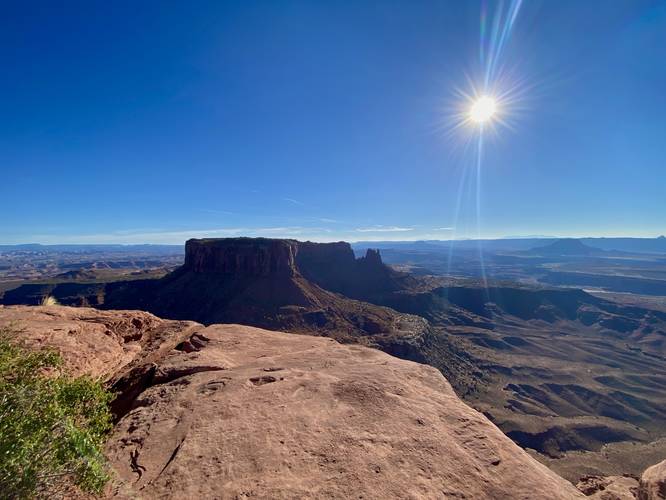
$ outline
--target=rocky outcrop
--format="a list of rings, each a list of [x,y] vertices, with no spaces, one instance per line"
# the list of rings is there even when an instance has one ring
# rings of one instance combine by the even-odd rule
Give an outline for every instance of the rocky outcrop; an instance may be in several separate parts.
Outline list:
[[[577,483],[577,488],[590,499],[599,500],[635,500],[638,493],[639,484],[637,478],[630,476],[605,476],[592,475],[585,476]]]
[[[380,254],[379,249],[370,249],[370,248],[366,250],[366,255],[362,258],[365,264],[369,266],[373,266],[377,267],[383,264]]]
[[[251,238],[227,238],[223,239],[192,239],[187,241],[185,261],[182,271],[201,273],[222,274],[237,277],[295,276],[299,275],[325,289],[344,294],[353,298],[364,298],[368,291],[369,283],[374,291],[390,292],[389,277],[397,273],[383,264],[378,250],[368,249],[364,257],[357,260],[349,243],[344,242],[320,243],[281,239]]]
[[[53,285],[25,285],[7,293],[3,300],[5,304],[39,304],[46,295],[52,296],[61,304],[83,306],[91,305],[106,309],[140,309],[171,319],[199,321],[203,323],[234,322],[298,332],[329,334],[337,338],[396,333],[396,325],[420,322],[387,308],[365,302],[370,296],[401,288],[400,280],[408,278],[384,265],[378,251],[369,250],[364,258],[356,259],[350,245],[344,242],[330,243],[299,242],[295,240],[256,238],[226,238],[222,239],[194,239],[187,241],[184,265],[163,278],[90,284],[68,283]]]
[[[69,371],[74,375],[86,374],[96,378],[109,380],[129,366],[150,360],[154,353],[172,349],[189,331],[197,323],[186,321],[166,321],[143,311],[101,311],[96,309],[58,306],[0,306],[0,327],[8,327],[18,332],[18,338],[27,345],[36,348],[53,348],[60,352]]]
[[[585,476],[577,483],[577,488],[589,498],[599,500],[666,500],[666,460],[645,469],[640,479],[629,475],[621,476]]]
[[[293,240],[254,238],[230,238],[228,239],[191,239],[186,242],[184,269],[191,272],[200,273],[220,273],[229,275],[250,277],[275,275],[290,276],[296,275],[295,258],[299,243]]]
[[[309,242],[298,242],[298,247],[297,262],[300,270],[306,274],[317,275],[329,269],[333,268],[344,274],[348,273],[354,267],[356,259],[353,251],[349,243],[345,242],[319,243]]]
[[[266,328],[330,336],[337,339],[379,345],[374,339],[377,335],[412,339],[421,335],[429,328],[426,320],[354,299],[355,293],[340,294],[349,290],[359,290],[364,286],[383,287],[381,280],[393,272],[382,264],[378,253],[370,253],[371,258],[356,259],[348,243],[317,243],[258,238],[229,238],[225,239],[191,240],[187,241],[185,265],[161,279],[111,283],[107,285],[103,307],[110,309],[142,309],[166,318],[198,321],[205,324],[220,323],[241,323]]]
[[[639,500],[662,500],[666,499],[666,460],[663,461],[645,470],[640,479],[640,484],[638,496]]]
[[[0,325],[10,321],[22,326],[25,338],[48,338],[50,346],[68,346],[70,336],[79,339],[78,358],[95,360],[104,337],[125,355],[125,362],[108,378],[112,382],[124,379],[131,390],[124,395],[126,408],[110,437],[106,452],[116,477],[106,495],[121,498],[385,498],[568,499],[583,497],[572,485],[530,457],[503,434],[481,414],[464,404],[437,370],[360,346],[339,344],[332,339],[279,333],[238,325],[202,325],[164,321],[142,313],[52,307],[0,307]],[[82,342],[96,325],[103,325],[89,342]],[[133,318],[148,322],[146,331],[132,323]],[[150,332],[161,332],[159,342],[149,342]]]

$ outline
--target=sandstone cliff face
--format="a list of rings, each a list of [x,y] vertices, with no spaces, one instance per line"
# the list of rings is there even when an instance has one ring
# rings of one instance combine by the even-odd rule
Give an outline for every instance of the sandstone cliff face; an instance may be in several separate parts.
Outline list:
[[[227,238],[223,239],[192,239],[187,241],[184,270],[199,273],[220,273],[237,277],[272,276],[291,276],[300,275],[322,287],[334,291],[343,292],[347,289],[360,286],[370,278],[369,273],[375,273],[377,277],[385,275],[390,270],[383,265],[379,251],[369,249],[365,257],[356,259],[350,244],[345,242],[324,243],[300,242],[295,240],[256,238]]]
[[[187,241],[184,268],[190,271],[198,273],[219,273],[240,276],[267,276],[271,275],[292,276],[296,273],[295,258],[298,246],[298,242],[291,240],[268,239],[260,238],[231,238],[216,240],[200,240],[192,239]]]
[[[392,270],[382,262],[379,250],[368,249],[364,257],[356,259],[350,244],[345,242],[333,243],[300,243],[297,258],[298,269],[304,277],[321,287],[358,300],[368,300],[405,287],[409,285],[407,276]]]
[[[11,321],[23,327],[25,338],[48,338],[50,346],[69,346],[71,337],[78,343],[78,358],[93,360],[99,355],[97,343],[87,339],[93,325],[104,325],[96,341],[108,337],[108,346],[127,354],[109,378],[118,387],[132,389],[121,396],[127,405],[108,442],[107,455],[117,476],[106,495],[123,498],[381,498],[567,499],[583,497],[573,486],[524,453],[481,414],[462,403],[439,372],[433,368],[397,359],[378,351],[359,346],[342,345],[330,339],[278,333],[240,325],[202,325],[164,321],[142,313],[51,307],[0,307],[0,325]],[[127,322],[137,318],[149,321],[149,329],[127,336]]]
[[[378,341],[378,337],[389,337],[399,343],[412,342],[428,331],[429,327],[424,319],[340,295],[348,290],[358,290],[361,286],[377,286],[391,270],[382,264],[378,253],[372,254],[371,261],[356,259],[349,244],[341,242],[324,244],[259,238],[230,238],[206,240],[189,240],[186,245],[186,258],[183,267],[161,279],[111,283],[107,285],[103,309],[142,309],[166,318],[192,320],[207,324],[218,323],[241,323],[259,327],[330,336],[337,339],[384,346],[388,343]]]
[[[186,242],[186,253],[183,271],[199,273],[222,274],[236,278],[251,277],[285,276],[290,277],[301,276],[325,289],[341,293],[353,298],[362,298],[370,292],[377,291],[386,292],[392,290],[391,277],[395,273],[383,264],[378,250],[369,249],[364,257],[357,259],[349,243],[343,242],[326,243],[300,242],[295,240],[256,238],[226,238],[224,239],[191,239]]]
[[[297,260],[299,267],[307,271],[314,272],[321,271],[327,268],[334,268],[344,272],[352,268],[356,260],[354,253],[349,243],[345,242],[322,243],[308,242],[298,242],[298,251]]]

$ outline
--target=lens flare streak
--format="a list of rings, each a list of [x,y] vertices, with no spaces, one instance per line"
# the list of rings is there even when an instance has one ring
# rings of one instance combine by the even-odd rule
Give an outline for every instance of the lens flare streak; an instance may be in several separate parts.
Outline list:
[[[486,0],[481,3],[479,56],[481,69],[481,79],[475,80],[466,75],[468,90],[455,89],[459,104],[458,110],[450,115],[449,134],[462,130],[473,131],[466,134],[467,140],[476,139],[473,152],[466,148],[473,156],[463,163],[463,170],[456,203],[454,228],[459,228],[463,194],[466,188],[470,189],[470,195],[474,197],[475,236],[479,241],[482,236],[482,180],[485,140],[485,136],[490,132],[496,133],[499,126],[512,129],[510,118],[511,114],[519,111],[521,99],[529,87],[524,80],[518,79],[509,71],[503,61],[506,47],[510,39],[522,5],[522,0],[510,0],[506,2],[499,0],[491,16]],[[479,272],[484,286],[487,290],[488,282],[482,246],[480,240],[478,244],[479,258]],[[452,241],[449,247],[448,274],[451,274],[454,246]]]
[[[484,78],[484,86],[488,87],[497,75],[498,65],[502,57],[504,49],[509,39],[522,4],[522,0],[511,0],[507,9],[503,9],[504,3],[500,1],[499,6],[493,18],[492,25],[490,32],[490,38],[486,37],[488,19],[487,12],[487,2],[483,1],[481,12],[481,24],[480,31],[481,35],[480,46],[480,62],[485,71]]]

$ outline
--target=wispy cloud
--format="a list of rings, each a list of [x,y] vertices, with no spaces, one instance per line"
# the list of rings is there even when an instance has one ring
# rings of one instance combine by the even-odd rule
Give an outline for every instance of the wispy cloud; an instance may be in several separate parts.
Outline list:
[[[358,232],[405,232],[411,231],[415,230],[411,227],[387,226],[379,225],[375,225],[377,226],[358,228],[355,230]]]
[[[201,213],[202,212],[219,215],[235,215],[235,213],[230,211],[223,210],[207,209],[200,209]]]
[[[225,237],[242,235],[246,233],[249,229],[240,227],[242,228],[224,228],[193,230],[172,231],[156,230],[120,230],[107,233],[68,235],[33,235],[34,241],[46,243],[79,243],[83,244],[106,243],[138,244],[143,243],[175,243],[182,242],[189,238],[206,237]]]
[[[437,228],[433,228],[433,231],[452,231],[456,228],[452,227],[441,227]]]
[[[290,226],[283,227],[277,227],[257,228],[250,231],[262,234],[287,235],[295,235],[310,234],[320,232],[328,233],[332,231],[327,228],[312,227]]]
[[[299,206],[304,206],[306,205],[302,202],[293,198],[283,197],[282,200]]]
[[[29,240],[46,244],[51,243],[93,244],[98,243],[140,244],[144,243],[181,244],[186,240],[192,238],[216,238],[246,236],[255,237],[259,236],[276,237],[298,237],[317,239],[330,239],[331,229],[320,227],[282,226],[274,227],[249,227],[213,228],[194,230],[120,230],[107,233],[68,235],[33,235]]]

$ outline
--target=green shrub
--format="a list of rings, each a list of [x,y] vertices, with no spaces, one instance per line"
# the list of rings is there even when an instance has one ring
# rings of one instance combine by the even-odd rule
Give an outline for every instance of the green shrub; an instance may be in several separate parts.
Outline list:
[[[85,491],[96,493],[101,491],[108,479],[104,458],[101,452],[106,434],[111,426],[111,417],[108,405],[112,396],[99,382],[87,377],[72,378],[61,371],[62,360],[58,353],[51,350],[32,351],[21,346],[17,341],[16,332],[0,327],[0,498],[28,498],[64,492],[73,482]]]

